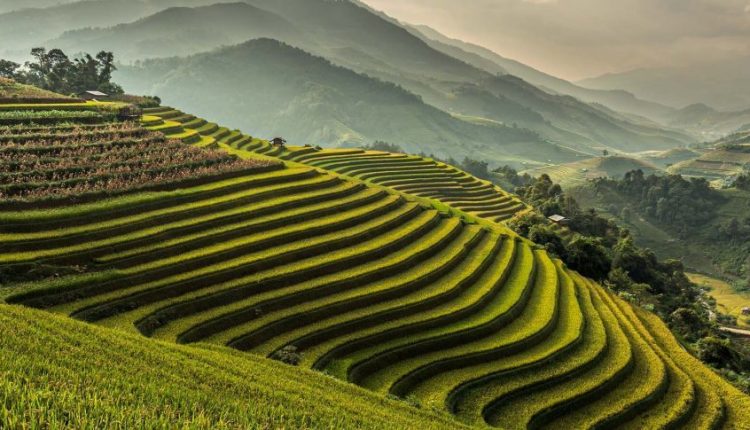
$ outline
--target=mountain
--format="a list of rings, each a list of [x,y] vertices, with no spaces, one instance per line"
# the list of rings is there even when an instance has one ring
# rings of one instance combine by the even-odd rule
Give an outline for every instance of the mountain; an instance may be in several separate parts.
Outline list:
[[[42,10],[48,12],[49,28],[37,31],[47,34],[61,27],[72,28],[96,22],[103,28],[69,31],[47,45],[65,47],[69,52],[113,50],[121,61],[130,62],[146,58],[193,54],[262,37],[274,38],[362,74],[396,84],[421,97],[428,104],[457,116],[476,118],[482,121],[532,130],[544,139],[590,155],[598,155],[603,148],[625,153],[668,149],[694,143],[693,138],[639,118],[628,117],[599,106],[585,103],[572,97],[542,90],[523,80],[501,73],[504,68],[494,68],[491,73],[481,67],[491,67],[476,56],[460,59],[432,47],[393,20],[350,1],[302,0],[250,0],[241,3],[219,4],[207,7],[164,9],[178,0],[157,0],[128,3],[128,12],[118,19],[104,9],[110,1],[115,11],[124,3],[113,0],[75,3]],[[557,158],[556,149],[536,155],[536,159],[552,160]],[[18,26],[40,18],[38,10],[34,16],[18,16]],[[107,26],[113,19],[126,20],[132,17],[134,22]],[[194,5],[211,0],[191,0]],[[155,13],[145,17],[139,16],[156,9]],[[55,13],[63,18],[53,20]],[[102,13],[108,17],[96,20]],[[337,140],[347,140],[345,134]],[[480,66],[469,64],[468,59]]]
[[[302,47],[354,70],[396,83],[421,96],[429,103],[439,108],[465,115],[475,115],[489,103],[503,106],[491,110],[509,111],[508,100],[515,101],[516,115],[524,116],[529,109],[536,111],[544,120],[520,122],[516,119],[498,115],[486,117],[491,120],[507,123],[515,122],[524,127],[529,128],[554,141],[559,141],[560,136],[566,136],[565,144],[580,150],[596,153],[604,146],[621,151],[637,151],[678,146],[693,142],[693,138],[650,124],[638,123],[611,116],[605,111],[571,98],[541,91],[521,80],[489,72],[433,48],[395,21],[350,1],[298,0],[250,0],[257,6],[277,13],[314,35],[319,47]],[[480,92],[483,106],[478,105],[471,99],[457,100],[457,91],[467,84],[474,86],[473,96]],[[352,51],[363,53],[352,60]],[[349,46],[342,51],[342,42]]]
[[[109,28],[84,29],[66,32],[51,44],[65,50],[95,52],[106,50],[116,52],[120,61],[130,61],[158,57],[182,56],[210,50],[223,45],[234,45],[254,38],[265,37],[288,40],[297,40],[301,38],[291,23],[276,15],[248,4],[239,3],[222,3],[195,8],[181,7],[170,8],[128,24],[122,24]]]
[[[71,3],[77,0],[0,0],[0,13],[4,13],[22,9],[35,8],[44,8],[62,4]]]
[[[750,109],[750,57],[738,57],[727,60],[710,62],[686,66],[649,69],[641,69],[620,73],[609,74],[581,81],[577,83],[588,88],[601,89],[620,88],[631,92],[640,97],[676,107],[681,107],[702,102],[720,110],[733,111]]]
[[[37,46],[53,47],[47,42],[70,30],[95,27],[108,27],[144,17],[173,6],[197,6],[214,3],[214,0],[84,0],[73,2],[57,1],[24,3],[24,10],[6,9],[6,13],[0,14],[0,38],[3,42],[0,46],[0,58],[22,61],[27,60],[30,49]],[[29,8],[32,4],[40,7]],[[47,7],[47,3],[56,5]]]
[[[251,26],[247,28],[232,24],[242,5],[202,8],[191,11],[166,11],[136,22],[99,30],[78,31],[68,34],[54,42],[71,48],[115,46],[122,47],[124,60],[134,60],[138,56],[156,56],[194,53],[204,51],[207,47],[242,42],[250,36],[275,38],[360,73],[394,83],[423,98],[426,103],[456,115],[475,117],[492,122],[529,129],[548,140],[591,155],[597,154],[604,148],[625,152],[670,148],[692,143],[692,138],[650,123],[635,121],[569,97],[543,91],[520,79],[489,72],[431,47],[402,26],[350,1],[298,0],[248,0],[249,4],[287,20],[284,24]],[[244,14],[251,16],[259,14],[257,10],[246,7]],[[546,160],[556,158],[541,154],[537,157]],[[179,25],[184,15],[184,29]],[[166,41],[162,47],[158,41]]]
[[[262,137],[280,135],[297,144],[337,146],[357,146],[379,140],[397,143],[412,153],[422,152],[459,158],[466,156],[480,157],[494,163],[557,162],[576,160],[579,154],[544,141],[533,132],[489,122],[482,123],[460,119],[425,103],[417,96],[393,84],[377,80],[334,65],[324,59],[272,39],[257,39],[239,45],[185,58],[147,60],[135,66],[122,66],[115,77],[129,92],[157,94],[170,104],[206,117],[221,118],[227,125],[245,130]]]
[[[671,107],[639,99],[632,94],[622,90],[594,90],[576,85],[568,81],[542,72],[515,60],[506,58],[484,47],[448,37],[430,27],[422,25],[410,26],[416,36],[421,38],[432,47],[447,53],[468,63],[492,73],[505,73],[517,76],[536,86],[551,92],[573,96],[585,102],[603,104],[615,110],[631,114],[657,119],[673,111]]]
[[[732,112],[719,111],[703,103],[697,103],[676,111],[667,117],[668,124],[673,127],[677,127],[688,130],[696,134],[700,134],[704,141],[711,141],[741,130],[743,126],[745,126],[750,123],[750,109]]]

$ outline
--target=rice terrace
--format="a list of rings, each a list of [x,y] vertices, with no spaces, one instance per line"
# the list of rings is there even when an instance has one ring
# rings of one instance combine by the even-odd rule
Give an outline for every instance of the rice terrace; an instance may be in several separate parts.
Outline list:
[[[541,84],[491,81],[504,75],[487,64],[499,60],[483,50],[398,21],[372,9],[388,1],[260,0],[232,4],[233,19],[210,1],[134,1],[122,23],[103,12],[123,5],[117,0],[41,1],[21,7],[13,1],[0,1],[0,27],[17,21],[39,23],[29,43],[52,41],[79,55],[69,57],[61,49],[27,48],[21,38],[0,42],[0,83],[0,429],[750,429],[750,341],[736,333],[745,296],[734,291],[740,276],[721,283],[722,302],[735,299],[732,315],[724,314],[706,285],[694,283],[709,276],[686,274],[684,263],[639,247],[628,229],[580,204],[555,181],[556,172],[570,173],[571,185],[610,184],[610,190],[625,190],[615,179],[583,178],[581,166],[645,165],[655,179],[628,171],[626,180],[657,183],[660,191],[689,186],[693,196],[712,192],[707,181],[677,179],[654,162],[637,161],[643,146],[693,142],[693,138],[650,120],[559,94]],[[304,140],[281,119],[265,118],[229,93],[203,99],[220,75],[203,75],[201,51],[227,54],[226,62],[248,59],[225,50],[235,23],[251,25],[254,39],[278,37],[283,42],[256,41],[250,48],[259,58],[242,79],[258,79],[258,96],[268,106],[283,103],[302,129],[332,118]],[[563,120],[565,110],[582,122],[609,117],[613,141],[642,134],[636,150],[609,158],[607,136],[587,150],[591,137]],[[148,55],[134,63],[116,62],[117,53],[94,48],[101,40],[130,54],[159,52],[137,38],[151,30],[155,42],[170,46],[178,39],[197,44],[195,57]],[[212,21],[221,37],[194,27],[203,41],[175,28],[170,12],[190,23],[196,15]],[[364,123],[384,112],[379,103],[399,110],[376,140]],[[277,89],[273,72],[259,78],[255,69],[276,60],[292,75]],[[333,32],[319,9],[372,33],[364,39],[346,25]],[[331,60],[311,60],[284,45],[293,42]],[[674,171],[712,157],[709,149],[695,147],[695,160],[674,166]],[[433,147],[419,142],[434,133],[444,136]],[[477,75],[455,88],[457,73]],[[286,103],[281,100],[302,87],[309,91]],[[161,83],[145,89],[135,82],[154,78]],[[718,206],[724,201],[709,195],[702,204]],[[518,95],[540,98],[523,107]],[[173,93],[186,81],[194,92]],[[453,135],[466,137],[466,147],[454,144]],[[414,130],[402,128],[402,120],[414,121]],[[501,110],[508,124],[490,117]],[[461,118],[488,116],[478,123]],[[725,137],[716,151],[728,151]],[[225,79],[240,79],[241,69]]]

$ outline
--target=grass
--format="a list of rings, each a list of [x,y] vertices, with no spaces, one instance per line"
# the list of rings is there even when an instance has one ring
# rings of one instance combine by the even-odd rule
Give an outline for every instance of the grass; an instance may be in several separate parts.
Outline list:
[[[533,310],[540,306],[550,304],[544,300],[552,296],[554,310],[554,298],[557,293],[556,285],[552,284],[551,288],[534,288],[534,284],[539,285],[552,280],[547,277],[550,262],[538,262],[534,264],[525,256],[517,260],[518,271],[510,275],[507,295],[501,294],[497,296],[495,304],[488,307],[494,312],[477,313],[466,319],[433,332],[421,333],[419,339],[410,338],[404,339],[408,345],[397,348],[387,344],[389,356],[394,356],[394,351],[405,350],[397,356],[401,359],[396,364],[382,366],[386,360],[380,360],[380,366],[370,366],[368,373],[362,372],[363,365],[359,363],[350,372],[359,370],[357,379],[365,386],[377,391],[387,392],[395,390],[396,384],[412,381],[416,377],[428,376],[430,367],[440,363],[463,360],[467,354],[476,354],[482,351],[492,351],[508,346],[547,325],[550,316],[532,315]],[[438,348],[435,341],[448,336],[454,343],[448,343],[445,348]],[[499,334],[493,329],[506,324],[507,337]],[[536,271],[536,276],[531,276],[527,269]],[[529,289],[528,302],[524,300]],[[487,334],[481,329],[487,327]],[[527,327],[519,333],[520,327]],[[513,318],[522,315],[526,318]],[[508,315],[512,320],[508,324]],[[478,331],[478,335],[471,334]]]
[[[181,333],[179,339],[193,341],[217,332],[222,328],[244,321],[251,321],[267,317],[267,321],[280,320],[285,316],[290,316],[300,312],[305,308],[315,311],[323,318],[330,317],[324,321],[327,327],[339,320],[357,311],[349,307],[352,301],[341,300],[344,295],[359,291],[371,294],[375,292],[367,286],[376,285],[384,291],[406,285],[411,278],[410,270],[405,270],[414,263],[420,262],[419,266],[427,266],[431,269],[422,269],[422,274],[434,268],[435,261],[447,262],[460,246],[452,246],[431,258],[423,247],[415,244],[398,253],[389,255],[365,265],[360,265],[309,281],[292,285],[283,289],[254,297],[179,320],[176,324],[167,330],[170,336],[175,333]],[[320,326],[309,322],[297,330],[311,331]],[[328,309],[345,307],[346,311],[334,312],[335,316],[329,314]],[[389,273],[399,273],[399,276],[388,277]],[[262,314],[252,313],[257,309],[262,309]],[[237,336],[227,334],[223,336],[230,339]],[[372,307],[368,307],[367,315],[371,315]],[[272,349],[265,342],[262,347]],[[285,337],[298,335],[294,332]],[[428,252],[438,252],[437,248]],[[457,241],[459,245],[467,242]],[[157,333],[161,338],[165,335]]]
[[[412,394],[417,386],[436,373],[464,367],[468,365],[491,361],[523,349],[532,347],[548,335],[555,327],[559,314],[559,284],[552,261],[545,260],[546,256],[536,255],[539,260],[530,297],[523,310],[509,323],[485,335],[481,329],[496,325],[490,322],[464,330],[457,344],[450,344],[436,351],[423,351],[419,356],[402,361],[396,366],[390,366],[386,372],[393,372],[386,378],[382,378],[382,370],[369,379],[389,384],[389,391],[402,395]],[[482,335],[474,335],[476,331]]]
[[[562,266],[542,249],[510,233],[501,221],[529,209],[517,198],[462,171],[427,158],[359,150],[320,150],[310,147],[281,148],[171,108],[147,108],[142,122],[202,151],[205,145],[239,159],[261,160],[276,167],[216,179],[179,190],[139,193],[61,208],[0,211],[0,276],[40,276],[26,283],[0,288],[0,298],[53,310],[49,313],[0,304],[0,352],[12,358],[0,363],[0,427],[45,428],[454,428],[492,424],[507,428],[741,428],[748,420],[749,400],[687,354],[658,319],[615,298],[599,286]],[[11,140],[61,139],[78,132],[103,145],[111,128],[65,125],[0,130],[0,145]],[[277,364],[260,356],[296,361],[298,368]],[[59,277],[43,275],[46,266],[63,271]],[[87,326],[54,312],[97,323]],[[372,389],[367,392],[338,378]]]
[[[618,384],[616,389],[599,395],[595,400],[583,407],[578,408],[575,412],[555,420],[554,425],[572,428],[587,428],[591,426],[598,426],[602,427],[618,425],[639,418],[639,414],[651,408],[661,400],[669,386],[668,376],[665,365],[644,339],[637,335],[636,330],[611,300],[607,292],[598,292],[607,306],[613,310],[630,341],[633,361],[633,365],[629,375]],[[537,415],[533,421],[547,420],[543,415]]]
[[[362,239],[378,228],[389,232],[394,225],[403,224],[402,231],[407,232],[417,227],[426,227],[434,219],[434,214],[425,213],[408,223],[403,222],[413,217],[409,207],[405,206],[401,209],[348,229],[320,236],[287,243],[228,259],[223,254],[214,264],[196,265],[195,260],[187,264],[199,268],[191,270],[182,270],[182,266],[165,277],[156,280],[146,268],[137,266],[118,273],[113,286],[105,289],[103,285],[99,285],[94,289],[89,289],[92,298],[87,301],[73,302],[72,306],[79,309],[83,306],[90,318],[111,316],[116,313],[120,305],[127,303],[126,310],[136,304],[143,305],[153,300],[198,289],[203,285],[213,285],[207,282],[212,276],[221,279],[242,278],[243,274],[255,272],[251,263],[261,267],[269,260],[275,258],[285,262],[298,259],[298,256],[311,254],[311,248],[315,246],[322,250],[328,249],[335,244],[350,244]],[[180,255],[168,259],[147,264],[152,268],[158,264],[164,266],[174,263],[187,261],[188,255]],[[390,238],[386,237],[366,243],[367,249],[371,250],[383,245]],[[270,271],[273,276],[298,268],[291,265],[282,265]],[[140,284],[125,276],[139,273],[146,283]],[[343,248],[336,256],[344,260],[352,255],[347,248]],[[196,258],[206,257],[202,249],[193,253]],[[215,250],[233,249],[216,245]],[[61,311],[66,312],[73,311],[68,307],[63,307]],[[319,261],[308,264],[314,267]],[[257,235],[259,240],[263,239],[262,235]],[[62,292],[68,292],[64,286]]]
[[[332,297],[321,300],[307,300],[298,306],[285,307],[283,311],[274,314],[264,312],[262,317],[250,324],[241,326],[221,335],[219,339],[229,339],[232,344],[241,345],[242,350],[251,350],[262,355],[269,355],[286,344],[288,339],[294,339],[295,334],[288,333],[295,328],[304,327],[310,329],[318,327],[315,323],[320,319],[329,316],[340,316],[342,312],[351,312],[359,308],[367,307],[369,312],[376,311],[377,305],[385,301],[398,299],[402,304],[408,293],[414,290],[414,284],[399,282],[412,276],[406,268],[402,267],[398,277],[363,284],[360,289],[354,284]],[[455,254],[461,255],[461,251],[477,237],[478,229],[466,229],[462,232],[456,228],[456,224],[446,223],[419,242],[383,259],[363,269],[378,268],[405,260],[419,267],[423,273],[430,269],[435,270],[438,259],[422,263],[420,259],[447,248],[447,253],[440,254],[440,263],[449,265]],[[334,276],[338,279],[347,280],[353,274],[349,271],[341,271]],[[379,279],[373,275],[364,279]]]
[[[691,273],[687,275],[692,282],[709,290],[709,294],[716,300],[718,309],[723,313],[736,317],[737,321],[737,326],[743,328],[750,328],[750,316],[742,315],[742,309],[750,306],[750,293],[738,291],[730,284],[719,279],[701,274]]]
[[[504,383],[506,392],[514,385],[520,390],[524,387],[533,387],[531,391],[523,392],[522,396],[514,397],[502,403],[498,402],[485,412],[488,423],[510,429],[525,428],[542,413],[549,419],[556,413],[560,414],[567,410],[576,413],[580,407],[596,404],[601,395],[611,391],[623,378],[631,373],[634,359],[633,350],[627,336],[621,329],[615,315],[610,311],[597,295],[594,302],[605,324],[606,336],[603,340],[607,342],[603,357],[599,358],[599,349],[595,343],[591,344],[594,355],[587,354],[576,357],[568,368],[583,368],[572,378],[565,378],[547,386],[537,383],[544,374],[536,371],[520,374]],[[552,368],[552,378],[561,370]],[[590,409],[590,418],[598,417]],[[593,359],[593,366],[586,366]]]
[[[289,342],[294,345],[305,344],[303,362],[318,368],[322,368],[339,377],[346,378],[348,366],[353,360],[340,358],[356,351],[363,349],[375,342],[403,337],[405,333],[417,333],[449,323],[473,313],[496,294],[510,271],[516,252],[516,241],[505,238],[490,238],[488,244],[473,251],[470,257],[466,257],[471,264],[464,264],[457,267],[443,277],[441,282],[427,290],[421,291],[394,304],[389,304],[347,313],[336,318],[323,329],[316,327],[325,337],[319,335],[318,339],[314,338],[315,332]],[[324,329],[335,328],[335,323],[345,328],[359,319],[378,319],[373,325],[355,333],[345,332],[337,336],[328,336]],[[448,300],[429,308],[430,312],[411,312],[413,308],[418,308],[430,298],[442,296],[447,296]]]
[[[551,361],[544,360],[535,365],[523,365],[525,353],[530,360],[525,363],[533,362],[536,351],[523,352],[517,365],[513,356],[498,363],[497,367],[486,369],[456,383],[446,398],[448,408],[457,415],[460,420],[472,424],[481,424],[488,418],[493,422],[498,420],[501,413],[496,413],[499,407],[511,398],[530,394],[564,381],[586,371],[588,367],[596,364],[606,351],[607,345],[607,335],[605,326],[589,289],[581,279],[571,274],[578,294],[582,315],[585,320],[580,333],[580,341],[572,343],[571,348],[562,355],[556,354]],[[563,329],[558,331],[563,338],[575,331],[576,318],[567,318],[569,325],[563,324]],[[559,340],[553,336],[551,340],[540,344],[535,348],[540,352],[547,351],[547,345],[556,345]]]
[[[513,197],[495,187],[451,166],[426,158],[385,153],[376,151],[350,150],[324,150],[311,153],[302,153],[297,155],[293,152],[284,158],[303,163],[325,168],[351,177],[361,179],[369,183],[380,184],[384,186],[407,186],[409,192],[419,196],[426,196],[441,201],[447,202],[462,198],[479,197],[465,212],[476,214],[493,222],[500,222],[511,218],[514,214],[525,210],[526,206]],[[507,211],[494,210],[499,199],[515,199],[517,205],[508,207]],[[445,192],[435,192],[441,189]]]
[[[424,405],[440,408],[446,407],[453,411],[453,405],[445,403],[451,401],[453,391],[460,385],[475,379],[488,379],[491,375],[506,374],[514,370],[540,366],[544,363],[548,363],[575,346],[581,341],[583,333],[584,317],[577,299],[577,290],[569,276],[565,275],[563,265],[558,261],[556,265],[561,284],[559,320],[553,332],[543,341],[532,347],[527,348],[519,352],[489,362],[462,368],[442,373],[426,380],[413,389],[410,395]]]
[[[97,327],[37,311],[0,304],[0,372],[3,376],[0,387],[0,428],[92,429],[169,429],[174,427],[197,429],[288,428],[374,429],[456,428],[457,424],[449,418],[429,411],[416,410],[402,403],[376,396],[366,391],[322,375],[220,348],[194,348],[148,340],[141,337]]]

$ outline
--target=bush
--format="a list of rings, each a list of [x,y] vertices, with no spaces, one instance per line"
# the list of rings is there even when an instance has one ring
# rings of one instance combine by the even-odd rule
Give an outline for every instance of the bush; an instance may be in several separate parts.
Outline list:
[[[588,277],[601,281],[606,279],[611,269],[612,262],[606,250],[597,239],[586,237],[578,237],[569,244],[567,254],[566,263],[573,269]]]
[[[302,356],[298,351],[297,347],[292,345],[288,345],[277,351],[272,354],[271,358],[278,361],[294,366],[297,366],[301,362]]]

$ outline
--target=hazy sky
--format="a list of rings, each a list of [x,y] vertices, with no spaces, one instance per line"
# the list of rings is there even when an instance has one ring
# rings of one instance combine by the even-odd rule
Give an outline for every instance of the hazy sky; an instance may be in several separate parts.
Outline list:
[[[572,80],[642,67],[687,64],[738,55],[750,55],[750,0],[363,0],[369,5],[403,21],[416,24],[426,24],[449,36],[486,46],[507,57],[513,58],[552,74]]]

